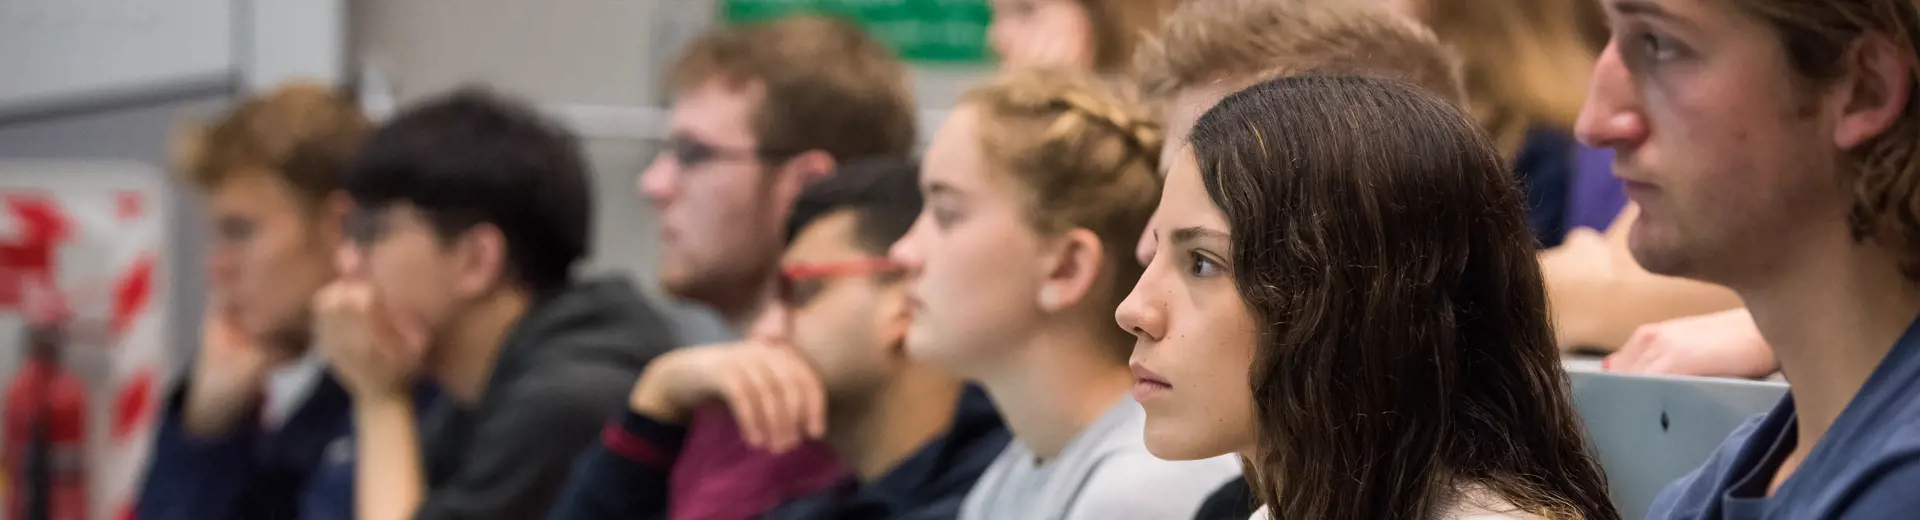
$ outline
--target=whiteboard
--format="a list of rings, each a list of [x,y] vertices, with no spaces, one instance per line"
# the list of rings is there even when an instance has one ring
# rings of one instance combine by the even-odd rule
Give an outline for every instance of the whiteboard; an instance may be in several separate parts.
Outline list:
[[[26,109],[41,105],[74,103],[93,97],[122,95],[147,89],[213,80],[228,81],[235,68],[236,5],[240,0],[0,0],[0,112]]]

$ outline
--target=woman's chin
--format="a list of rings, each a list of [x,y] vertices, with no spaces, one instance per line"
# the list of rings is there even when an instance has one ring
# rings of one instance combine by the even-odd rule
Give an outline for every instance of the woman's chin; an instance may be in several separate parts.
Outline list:
[[[1145,444],[1149,453],[1162,460],[1179,461],[1202,460],[1226,454],[1229,450],[1211,448],[1208,439],[1193,435],[1191,431],[1169,424],[1161,424],[1157,429],[1154,421],[1150,416],[1144,434]]]
[[[969,371],[964,346],[938,340],[939,334],[917,321],[909,330],[905,343],[907,356],[917,362],[939,368],[951,374],[966,376]]]

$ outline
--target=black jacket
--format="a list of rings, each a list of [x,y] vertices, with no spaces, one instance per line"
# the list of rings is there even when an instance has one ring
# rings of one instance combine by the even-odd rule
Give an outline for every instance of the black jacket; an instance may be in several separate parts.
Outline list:
[[[1241,520],[1250,518],[1259,506],[1259,499],[1254,496],[1247,480],[1243,477],[1233,479],[1214,492],[1201,505],[1193,520]]]
[[[820,493],[783,504],[760,516],[760,520],[944,520],[956,518],[966,494],[1011,439],[992,403],[980,389],[970,387],[963,393],[948,432],[932,440],[874,482],[862,483],[850,478]],[[657,422],[628,411],[620,422],[609,425],[602,443],[584,453],[561,502],[549,516],[550,520],[617,520],[665,518],[669,475],[686,429]]]
[[[653,358],[677,345],[667,322],[625,280],[579,282],[534,304],[506,338],[479,404],[465,409],[443,400],[427,415],[422,433],[429,493],[415,518],[425,520],[525,519],[538,517],[550,507],[564,483],[572,459],[595,439],[603,424],[622,410],[641,369]]]

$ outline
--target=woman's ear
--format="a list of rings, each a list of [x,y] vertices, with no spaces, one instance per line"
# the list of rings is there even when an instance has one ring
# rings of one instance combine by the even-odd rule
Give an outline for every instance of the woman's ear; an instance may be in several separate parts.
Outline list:
[[[1099,237],[1091,231],[1083,228],[1076,228],[1065,233],[1055,239],[1052,253],[1044,256],[1044,274],[1036,297],[1039,308],[1044,312],[1053,313],[1069,309],[1089,297],[1101,275],[1105,252]]]

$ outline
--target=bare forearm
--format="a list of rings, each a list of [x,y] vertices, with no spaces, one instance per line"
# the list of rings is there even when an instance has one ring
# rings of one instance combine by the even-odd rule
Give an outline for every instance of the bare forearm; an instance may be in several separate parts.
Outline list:
[[[361,520],[404,520],[413,516],[425,498],[425,483],[420,461],[421,453],[412,404],[407,394],[378,398],[356,398],[354,409],[355,416],[357,463],[355,482],[357,518]]]
[[[1722,311],[1739,307],[1741,302],[1736,294],[1724,287],[1683,279],[1638,272],[1625,274],[1607,280],[1593,280],[1556,284],[1549,280],[1549,292],[1560,345],[1567,348],[1595,349],[1607,352],[1617,350],[1639,326],[1675,318]]]
[[[1559,255],[1543,255],[1542,264],[1560,345],[1565,349],[1588,348],[1611,352],[1621,347],[1639,326],[1671,319],[1732,309],[1743,305],[1737,295],[1725,287],[1679,278],[1656,275],[1645,270],[1633,258],[1629,245],[1629,235],[1639,213],[1637,206],[1629,205],[1607,230],[1605,254],[1608,267],[1604,276],[1587,276],[1576,266],[1582,259]]]

